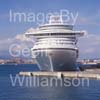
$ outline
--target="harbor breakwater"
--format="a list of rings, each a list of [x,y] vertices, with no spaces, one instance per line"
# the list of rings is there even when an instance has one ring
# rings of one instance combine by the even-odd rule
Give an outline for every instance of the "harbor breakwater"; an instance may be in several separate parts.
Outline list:
[[[60,78],[66,77],[73,78],[83,78],[96,79],[100,79],[100,69],[89,69],[87,70],[80,72],[82,71],[79,71],[75,72],[77,71],[73,72],[34,72],[36,71],[32,72],[19,72],[19,75],[24,76],[49,76],[54,77],[52,76]]]

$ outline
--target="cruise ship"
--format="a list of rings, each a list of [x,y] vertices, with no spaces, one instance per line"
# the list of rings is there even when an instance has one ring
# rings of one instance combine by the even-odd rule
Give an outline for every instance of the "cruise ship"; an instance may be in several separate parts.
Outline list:
[[[64,24],[64,22],[61,16],[51,16],[48,24],[46,24],[42,25],[37,28],[31,30],[24,34],[31,37],[31,36],[35,37],[36,41],[32,49],[31,48],[32,53],[32,57],[36,59],[37,63],[38,66],[41,71],[75,71],[79,69],[76,65],[76,63],[78,56],[79,52],[77,46],[77,38],[84,35],[85,32],[83,31],[74,31],[73,29],[73,25]]]

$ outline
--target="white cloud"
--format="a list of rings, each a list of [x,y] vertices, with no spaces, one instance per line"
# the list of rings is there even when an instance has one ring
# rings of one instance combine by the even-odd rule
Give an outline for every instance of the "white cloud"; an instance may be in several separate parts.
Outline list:
[[[23,34],[19,34],[15,36],[15,39],[20,41],[23,42],[32,42],[33,40],[32,39],[27,37]]]
[[[78,45],[80,49],[80,57],[84,58],[88,58],[86,57],[90,58],[92,57],[93,58],[100,58],[100,35],[96,34],[89,34],[79,39]]]
[[[94,52],[95,50],[95,48],[89,48],[85,50],[84,53],[89,53],[87,54],[91,53],[90,54]]]
[[[13,44],[14,46],[16,43],[16,47],[15,47],[11,50],[15,52],[18,50],[20,50],[22,53],[22,50],[27,49],[27,48],[30,49],[33,47],[34,43],[34,39],[28,38],[23,34],[19,34],[14,37],[12,38],[6,38],[8,39],[4,38],[6,39],[1,39],[0,42],[0,57],[4,55],[6,56],[7,52],[9,56],[10,55],[11,56],[9,52],[9,51]],[[21,54],[21,56],[22,56],[22,55]]]

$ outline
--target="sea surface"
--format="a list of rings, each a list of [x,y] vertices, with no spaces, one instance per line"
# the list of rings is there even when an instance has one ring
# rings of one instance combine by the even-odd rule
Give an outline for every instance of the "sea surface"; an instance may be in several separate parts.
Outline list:
[[[21,64],[19,65],[0,65],[0,100],[100,100],[100,80],[89,80],[89,86],[85,85],[87,86],[70,86],[65,87],[67,86],[46,86],[42,87],[36,86],[37,87],[33,86],[28,86],[24,85],[20,86],[18,84],[14,86],[13,84],[12,86],[11,75],[13,76],[17,76],[15,75],[17,74],[21,71],[37,71],[39,70],[37,66],[32,64]],[[13,77],[12,79],[14,79]]]

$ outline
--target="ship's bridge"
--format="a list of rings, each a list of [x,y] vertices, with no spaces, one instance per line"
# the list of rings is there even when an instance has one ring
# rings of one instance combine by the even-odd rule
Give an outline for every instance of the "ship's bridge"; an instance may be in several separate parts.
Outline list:
[[[56,16],[51,16],[50,19],[49,24],[46,24],[42,25],[38,28],[32,30],[32,28],[30,32],[29,30],[26,34],[26,36],[36,36],[34,37],[39,38],[54,37],[74,37],[83,36],[84,35],[84,31],[73,31],[73,25],[65,25],[63,22],[62,17],[57,16],[55,17]]]

